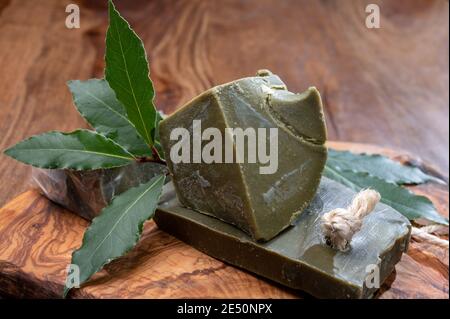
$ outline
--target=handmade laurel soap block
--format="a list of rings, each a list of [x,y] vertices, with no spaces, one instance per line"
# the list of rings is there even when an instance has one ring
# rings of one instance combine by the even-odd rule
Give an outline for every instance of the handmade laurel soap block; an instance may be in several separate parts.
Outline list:
[[[150,181],[154,177],[159,174],[164,174],[168,172],[165,166],[155,163],[142,163],[134,162],[126,166],[106,169],[101,169],[85,171],[80,171],[65,169],[45,169],[33,168],[33,180],[40,190],[46,197],[82,217],[88,220],[91,220],[99,215],[101,211],[105,206],[109,205],[113,197],[117,196],[131,188]]]
[[[293,225],[270,241],[263,243],[254,242],[249,236],[235,227],[219,220],[183,207],[178,201],[173,191],[167,188],[155,217],[158,227],[203,252],[211,256],[289,287],[302,290],[316,297],[323,298],[370,298],[393,270],[396,264],[407,249],[410,236],[410,223],[405,217],[387,205],[379,203],[373,212],[365,218],[361,231],[354,235],[349,251],[342,252],[331,248],[324,243],[320,216],[337,207],[347,207],[355,195],[353,191],[338,183],[323,177],[319,188],[315,197],[307,209],[294,221]]]
[[[245,78],[211,88],[190,102],[160,123],[160,131],[161,141],[178,197],[182,205],[204,214],[210,215],[236,226],[256,240],[269,240],[285,229],[296,216],[304,210],[316,192],[326,160],[327,152],[325,147],[326,131],[320,95],[314,87],[300,94],[290,93],[280,78],[269,71],[263,70],[257,76]],[[221,152],[223,160],[205,163],[197,150],[204,150],[211,141],[198,133],[200,124],[202,132],[210,128],[216,128],[220,131],[222,140]],[[237,141],[236,135],[231,135],[230,130],[236,128],[244,130],[253,129],[258,133],[257,139],[244,138],[244,161],[238,162],[240,149],[235,142],[231,149],[233,162],[227,161],[228,152],[227,141]],[[179,145],[181,138],[170,139],[177,128],[187,129],[189,136],[182,139],[189,149],[188,161],[181,162],[173,160],[173,147]],[[265,154],[272,154],[273,158],[265,163],[259,157],[260,147],[265,147]],[[257,160],[252,162],[250,154],[253,150]],[[257,150],[251,149],[257,146]]]

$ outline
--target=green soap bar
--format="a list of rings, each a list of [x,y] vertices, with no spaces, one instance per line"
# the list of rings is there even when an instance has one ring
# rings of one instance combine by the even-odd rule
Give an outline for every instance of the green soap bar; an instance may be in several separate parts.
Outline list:
[[[218,218],[236,226],[256,240],[265,241],[269,240],[285,229],[296,216],[304,210],[316,192],[327,157],[327,151],[324,145],[326,138],[326,131],[320,95],[314,87],[300,94],[290,93],[280,78],[269,71],[260,71],[257,76],[245,78],[212,88],[208,90],[162,121],[160,125],[161,142],[180,202],[186,207]],[[174,163],[170,155],[171,149],[179,141],[170,139],[171,132],[178,128],[186,128],[192,138],[194,134],[194,120],[201,120],[201,129],[218,128],[224,140],[227,134],[226,128],[258,129],[262,128],[267,131],[265,140],[267,149],[277,146],[277,169],[270,174],[261,174],[262,164],[258,161],[251,163],[246,152],[245,163],[193,163],[193,140],[189,143],[191,163]],[[278,143],[271,142],[269,133],[271,128],[278,128]],[[256,143],[246,140],[244,149]],[[222,154],[226,153],[225,142],[222,142]],[[201,141],[202,149],[210,140]],[[234,145],[234,157],[236,157],[236,145]]]
[[[106,169],[101,169],[85,171],[80,171],[65,169],[43,169],[33,168],[33,179],[43,193],[46,197],[80,216],[88,220],[91,220],[99,215],[102,209],[110,203],[114,197],[122,193],[131,188],[147,182],[157,175],[167,173],[167,168],[162,165],[150,162],[145,163],[133,162],[125,166]]]
[[[340,252],[325,245],[321,231],[320,215],[338,207],[347,207],[356,193],[338,183],[323,177],[316,196],[309,206],[290,227],[269,242],[263,243],[254,242],[248,235],[236,228],[215,218],[185,208],[180,205],[173,191],[166,189],[163,195],[163,200],[155,216],[158,227],[208,255],[295,289],[299,289],[319,298],[371,298],[378,287],[369,286],[375,283],[376,273],[372,271],[376,265],[379,270],[380,286],[393,270],[395,265],[401,258],[402,253],[407,251],[410,235],[410,223],[405,217],[390,207],[380,203],[370,215],[365,218],[361,231],[355,234],[348,251]],[[375,275],[373,281],[370,275]],[[365,283],[367,278],[369,288]]]

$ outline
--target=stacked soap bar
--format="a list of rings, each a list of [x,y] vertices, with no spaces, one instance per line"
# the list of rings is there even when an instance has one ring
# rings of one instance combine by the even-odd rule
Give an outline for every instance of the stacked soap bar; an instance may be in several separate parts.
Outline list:
[[[231,264],[295,289],[300,289],[316,297],[325,298],[370,298],[393,270],[395,265],[407,249],[410,236],[410,223],[405,217],[387,205],[378,204],[375,209],[364,221],[361,231],[355,234],[349,250],[345,252],[335,250],[324,244],[320,221],[320,216],[337,207],[347,207],[355,195],[353,191],[338,183],[323,177],[315,197],[309,206],[294,222],[292,226],[267,243],[256,243],[249,236],[235,227],[219,220],[183,207],[167,186],[155,218],[158,227],[207,254]]]
[[[312,199],[316,192],[326,160],[327,152],[325,147],[326,131],[320,95],[314,87],[301,94],[290,93],[278,76],[266,70],[258,72],[258,76],[245,78],[209,89],[160,123],[161,141],[179,200],[183,206],[214,217],[236,226],[256,240],[265,241],[272,239],[290,224],[297,215],[302,212]],[[263,141],[245,139],[244,155],[238,152],[236,143],[232,150],[233,164],[225,161],[208,163],[196,160],[193,144],[200,143],[202,150],[209,142],[196,135],[196,126],[201,125],[201,129],[216,128],[220,131],[222,140],[221,153],[225,159],[227,153],[226,140],[235,140],[228,129],[239,128],[243,130],[254,129],[260,134],[260,129],[266,129]],[[180,140],[170,138],[177,128],[185,128],[193,139],[183,143],[189,143],[190,155],[190,162],[178,162],[171,158],[172,149]],[[256,146],[266,148],[266,153],[276,152],[275,169],[268,168],[266,163],[249,160],[249,151]],[[276,129],[276,140],[272,133],[271,129]],[[240,162],[236,159],[240,156],[245,160]]]
[[[154,177],[160,174],[166,174],[168,169],[164,166],[156,163],[142,163],[134,162],[130,164],[122,167],[106,169],[101,169],[85,171],[48,169],[33,168],[33,172],[32,176],[35,183],[46,197],[57,203],[87,220],[91,220],[99,215],[102,209],[109,204],[114,197],[126,191],[131,188],[150,181]]]

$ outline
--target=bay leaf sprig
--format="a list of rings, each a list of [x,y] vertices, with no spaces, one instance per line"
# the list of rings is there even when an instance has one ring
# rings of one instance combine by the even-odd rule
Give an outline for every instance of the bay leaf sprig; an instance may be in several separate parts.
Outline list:
[[[100,134],[103,138],[84,139],[85,143],[78,144],[78,151],[83,151],[85,164],[74,164],[69,156],[61,156],[55,161],[56,151],[46,151],[64,148],[61,143],[70,145],[74,139],[70,134],[53,132],[33,137],[27,142],[20,143],[7,150],[6,154],[24,163],[43,168],[63,169],[67,168],[80,170],[87,169],[109,168],[118,166],[127,165],[126,161],[111,161],[109,157],[100,157],[92,151],[96,148],[103,149],[114,142],[130,156],[131,160],[165,162],[161,158],[160,146],[157,126],[162,115],[157,111],[153,103],[154,95],[154,88],[149,76],[149,68],[145,50],[142,41],[131,28],[127,21],[121,16],[114,6],[113,2],[109,0],[109,25],[106,38],[105,71],[105,79],[93,79],[86,81],[69,81],[68,86],[72,93],[75,105],[80,113],[95,130],[91,135]],[[86,130],[84,134],[74,133],[80,139],[89,134]],[[30,145],[33,147],[33,151],[24,149]],[[60,139],[55,139],[52,135],[58,135]],[[34,160],[30,157],[39,157]]]
[[[69,81],[68,85],[73,97],[73,101],[79,112],[95,131],[89,130],[78,130],[68,133],[54,131],[34,136],[6,150],[5,154],[27,164],[46,169],[60,169],[83,170],[106,169],[127,165],[135,161],[165,163],[161,158],[161,149],[157,126],[162,117],[153,104],[154,90],[149,75],[149,70],[146,53],[142,42],[126,21],[115,8],[113,3],[109,0],[109,26],[106,39],[105,72],[105,79],[92,79],[85,81]],[[85,233],[81,247],[73,254],[71,264],[79,267],[80,283],[84,283],[107,263],[124,254],[135,246],[141,235],[144,222],[153,217],[164,183],[165,175],[158,175],[146,184],[130,189],[115,197],[92,223]],[[65,297],[70,290],[70,286],[65,286],[63,294]]]

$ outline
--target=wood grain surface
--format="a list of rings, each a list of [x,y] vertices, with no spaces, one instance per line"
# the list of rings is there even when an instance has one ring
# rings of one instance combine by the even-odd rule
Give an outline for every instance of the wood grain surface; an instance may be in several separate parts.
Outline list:
[[[70,298],[301,298],[308,297],[304,293],[288,289],[223,263],[202,253],[157,229],[153,221],[146,223],[143,236],[135,249],[125,256],[108,265],[82,288],[71,293]],[[50,202],[36,191],[31,190],[24,193],[0,209],[0,296],[6,297],[49,298],[59,298],[63,288],[66,265],[70,263],[71,252],[80,245],[87,222]],[[394,273],[390,276],[377,295],[378,298],[449,298],[449,251],[425,242],[412,241],[408,253],[404,254]],[[448,187],[431,183],[412,190],[427,195],[434,202],[441,214],[448,217]],[[390,150],[361,144],[331,143],[332,148],[349,149],[359,152],[376,150],[397,159],[405,159],[409,157]]]
[[[158,107],[168,114],[197,94],[214,85],[252,74],[259,68],[268,68],[281,76],[292,91],[301,91],[312,85],[317,86],[323,97],[330,139],[370,143],[404,149],[434,164],[444,172],[448,171],[449,156],[449,59],[449,5],[447,0],[320,1],[302,0],[162,0],[156,1],[136,0],[130,1],[116,0],[117,6],[143,39],[149,56],[152,78],[156,87]],[[67,131],[86,126],[72,105],[71,98],[65,84],[67,80],[101,77],[103,73],[104,38],[107,26],[106,0],[40,0],[0,0],[0,146],[1,150],[31,135],[54,129]],[[29,168],[0,154],[0,205],[26,189]],[[65,6],[69,3],[79,3],[81,13],[81,29],[65,28]],[[381,11],[381,29],[365,28],[365,6],[369,3],[378,3]]]

